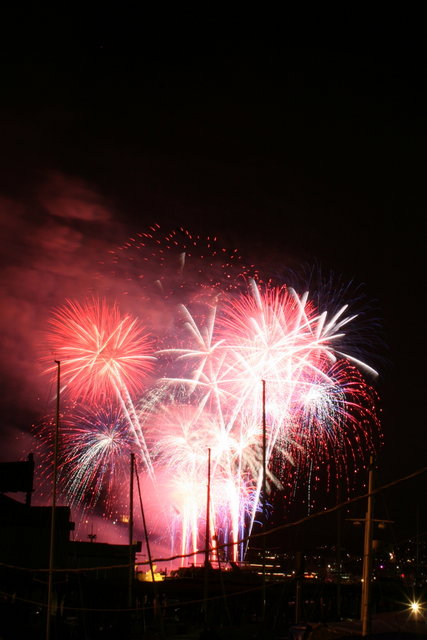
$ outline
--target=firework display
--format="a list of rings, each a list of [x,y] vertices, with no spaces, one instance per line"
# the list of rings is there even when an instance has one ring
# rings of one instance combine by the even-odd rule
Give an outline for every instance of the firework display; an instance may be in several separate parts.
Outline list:
[[[67,408],[62,410],[60,468],[61,491],[71,504],[87,509],[100,508],[106,517],[126,494],[129,454],[134,452],[139,470],[149,485],[156,518],[163,521],[162,535],[169,540],[171,551],[185,556],[205,546],[208,454],[211,462],[209,527],[213,540],[225,546],[227,559],[242,560],[247,547],[241,541],[250,534],[267,493],[276,487],[290,497],[296,481],[312,485],[322,469],[327,469],[328,483],[364,463],[380,429],[376,393],[368,381],[376,375],[376,371],[347,348],[346,327],[357,322],[357,314],[348,313],[348,300],[337,301],[331,309],[323,309],[306,291],[298,292],[286,283],[275,284],[252,265],[245,265],[237,252],[219,249],[214,238],[201,239],[182,229],[164,235],[157,226],[112,252],[109,264],[102,265],[111,282],[117,282],[117,291],[79,301],[69,301],[53,311],[48,333],[48,345],[62,365],[61,389]],[[118,294],[118,283],[125,281],[127,289]],[[55,366],[47,369],[53,377]]]

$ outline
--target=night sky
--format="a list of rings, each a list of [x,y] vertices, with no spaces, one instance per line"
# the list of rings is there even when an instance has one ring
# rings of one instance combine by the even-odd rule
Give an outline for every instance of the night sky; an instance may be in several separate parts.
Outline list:
[[[2,456],[5,461],[25,458],[31,449],[30,427],[46,410],[50,389],[45,388],[37,358],[42,346],[41,332],[52,307],[85,290],[89,275],[108,250],[157,222],[167,230],[182,226],[196,233],[214,235],[272,273],[316,266],[363,290],[367,318],[366,359],[381,372],[376,385],[382,399],[384,444],[378,459],[377,485],[394,481],[425,466],[425,358],[424,301],[425,246],[426,52],[417,16],[338,16],[312,15],[310,22],[290,16],[265,16],[259,23],[255,15],[247,26],[231,17],[194,17],[183,29],[154,16],[104,14],[95,16],[65,15],[54,28],[36,29],[29,15],[13,20],[13,36],[1,42],[0,159],[0,198],[2,253],[2,355],[1,360]],[[378,498],[383,517],[396,518],[405,534],[413,532],[418,506],[425,531],[427,520],[425,503],[426,475]]]

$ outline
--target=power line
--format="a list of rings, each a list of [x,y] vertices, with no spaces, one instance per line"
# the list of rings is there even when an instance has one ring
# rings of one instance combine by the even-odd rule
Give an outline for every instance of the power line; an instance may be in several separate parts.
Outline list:
[[[335,512],[352,504],[365,500],[369,497],[380,493],[423,474],[427,472],[427,465],[408,475],[376,488],[369,492],[344,501],[327,509],[306,516],[296,521],[281,524],[267,531],[258,533],[253,533],[236,541],[219,544],[214,547],[208,549],[208,552],[216,551],[251,541],[265,535],[267,536],[308,522]],[[76,568],[52,568],[53,573],[79,573],[103,570],[114,570],[122,568],[129,568],[129,563],[122,563],[124,564],[104,565],[94,567]],[[197,556],[205,553],[206,549],[204,548],[183,554],[179,554],[171,556],[151,559],[151,563],[169,562]],[[21,567],[0,562],[0,567],[31,572],[48,573],[49,569],[41,569],[25,567]],[[150,560],[134,562],[136,566],[149,565]]]

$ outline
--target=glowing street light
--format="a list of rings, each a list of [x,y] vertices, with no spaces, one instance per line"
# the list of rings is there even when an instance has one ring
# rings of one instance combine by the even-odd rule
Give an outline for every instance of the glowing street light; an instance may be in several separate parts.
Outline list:
[[[411,602],[410,603],[410,610],[412,613],[416,615],[421,612],[421,606],[419,602],[417,601],[413,601]]]

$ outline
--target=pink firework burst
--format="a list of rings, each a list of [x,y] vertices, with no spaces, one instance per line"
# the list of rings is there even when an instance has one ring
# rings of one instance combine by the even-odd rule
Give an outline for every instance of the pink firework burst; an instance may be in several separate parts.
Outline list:
[[[112,395],[127,393],[131,394],[140,391],[143,383],[151,369],[155,358],[152,354],[152,340],[135,318],[128,315],[121,315],[117,305],[108,305],[105,300],[89,299],[82,303],[69,301],[62,307],[56,310],[50,320],[51,330],[47,338],[51,353],[61,362],[61,378],[63,385],[73,397],[81,397],[96,401]],[[56,372],[56,367],[51,367],[47,370],[51,373]]]

